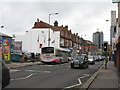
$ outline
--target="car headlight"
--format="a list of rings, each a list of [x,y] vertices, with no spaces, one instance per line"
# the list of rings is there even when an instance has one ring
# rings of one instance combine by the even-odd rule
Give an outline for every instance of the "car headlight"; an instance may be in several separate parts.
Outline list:
[[[93,61],[93,59],[89,59],[89,61]]]
[[[83,61],[79,62],[82,63],[83,63]]]

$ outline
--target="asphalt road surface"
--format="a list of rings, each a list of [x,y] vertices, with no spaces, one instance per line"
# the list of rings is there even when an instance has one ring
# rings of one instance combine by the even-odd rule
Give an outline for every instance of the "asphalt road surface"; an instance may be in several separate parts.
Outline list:
[[[70,67],[70,63],[66,63],[59,65],[61,64],[51,65],[38,65],[23,67],[21,68],[11,69],[10,76],[11,74],[11,80],[10,84],[5,88],[63,88],[61,89],[70,88],[74,88],[74,87],[82,85],[97,69],[98,71],[98,69],[103,62],[101,60],[100,62],[96,62],[95,65],[89,65],[89,68],[85,69],[81,69],[75,68],[77,69],[71,69]]]

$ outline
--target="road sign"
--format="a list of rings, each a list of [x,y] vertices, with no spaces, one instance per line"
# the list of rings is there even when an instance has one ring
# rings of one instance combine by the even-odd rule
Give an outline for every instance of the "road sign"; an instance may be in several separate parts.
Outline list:
[[[120,3],[120,0],[112,0],[113,3]]]

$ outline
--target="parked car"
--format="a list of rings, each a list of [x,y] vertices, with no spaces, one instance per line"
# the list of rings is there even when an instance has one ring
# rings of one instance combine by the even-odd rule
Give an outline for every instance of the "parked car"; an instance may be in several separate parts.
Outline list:
[[[26,61],[31,60],[31,53],[27,53],[29,52],[25,53],[25,59]]]
[[[105,56],[102,56],[102,61],[105,60]]]
[[[78,55],[74,56],[72,61],[70,63],[71,68],[76,68],[74,67],[83,68],[88,68],[89,66],[87,57],[84,55]]]
[[[91,64],[95,64],[95,60],[93,56],[89,55],[88,56],[88,63]]]
[[[102,61],[102,56],[100,55],[98,55],[99,61]]]
[[[6,87],[10,82],[10,68],[8,68],[6,64],[2,59],[2,77],[1,75],[2,79],[2,88]]]
[[[94,56],[94,60],[98,62],[99,62],[99,57],[98,56]]]

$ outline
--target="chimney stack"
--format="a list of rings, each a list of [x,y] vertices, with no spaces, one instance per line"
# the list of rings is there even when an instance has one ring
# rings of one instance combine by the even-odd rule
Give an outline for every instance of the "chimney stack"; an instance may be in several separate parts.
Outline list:
[[[68,25],[66,25],[65,28],[68,29]]]
[[[58,26],[58,22],[56,20],[54,23],[54,26]]]
[[[37,18],[37,22],[39,22],[39,18]]]

